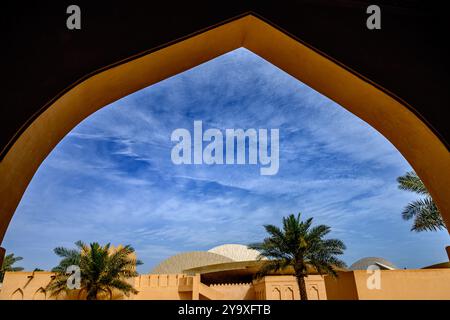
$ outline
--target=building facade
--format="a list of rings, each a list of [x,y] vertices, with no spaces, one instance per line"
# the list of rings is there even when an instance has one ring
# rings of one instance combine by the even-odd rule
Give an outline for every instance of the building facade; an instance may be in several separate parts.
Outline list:
[[[147,274],[142,274],[128,280],[139,293],[126,297],[118,291],[98,298],[120,300],[300,300],[298,284],[292,270],[287,270],[262,277],[255,277],[265,260],[259,260],[256,253],[241,245],[223,245],[207,251],[186,252],[165,259]],[[450,300],[450,264],[445,263],[421,269],[408,270],[398,269],[386,259],[370,257],[356,261],[348,270],[339,270],[337,278],[311,273],[305,280],[308,300],[348,300],[409,299],[441,299]],[[46,290],[47,286],[55,276],[54,272],[36,271],[34,272],[6,272],[0,292],[0,300],[44,300],[67,299],[81,300],[86,298],[84,290],[73,290],[55,297]]]

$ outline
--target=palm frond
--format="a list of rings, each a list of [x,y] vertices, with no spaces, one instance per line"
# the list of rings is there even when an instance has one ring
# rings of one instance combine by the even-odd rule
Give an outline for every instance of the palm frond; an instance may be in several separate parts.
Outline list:
[[[23,258],[19,256],[15,256],[14,253],[10,253],[12,254],[5,255],[2,265],[0,267],[0,282],[2,282],[4,277],[5,272],[17,271],[21,271],[24,269],[21,267],[15,267],[14,264],[19,261],[23,260]]]
[[[447,228],[437,207],[433,201],[430,197],[420,199],[416,200],[408,204],[403,211],[402,214],[403,219],[408,220],[414,218],[413,226],[412,226],[411,230],[416,232],[427,231],[435,231]]]
[[[436,230],[447,229],[440,212],[422,181],[415,172],[408,172],[403,176],[397,178],[400,189],[415,192],[425,196],[426,197],[410,202],[405,208],[402,213],[403,220],[409,220],[415,218],[411,230],[412,231],[420,232],[423,231],[438,231]]]
[[[277,260],[269,260],[265,262],[255,275],[256,278],[258,279],[267,275],[271,273],[286,269],[287,268],[291,265],[291,261],[289,260],[284,259],[281,259]]]
[[[265,257],[269,259],[263,266],[258,273],[259,277],[270,272],[275,272],[291,266],[295,271],[297,278],[302,278],[308,274],[309,266],[314,267],[320,274],[331,274],[333,277],[337,275],[336,268],[340,268],[345,267],[345,263],[336,257],[343,254],[346,248],[343,242],[337,239],[323,239],[332,230],[325,225],[312,226],[313,218],[309,218],[304,221],[301,220],[301,213],[296,216],[292,214],[282,219],[283,230],[270,224],[264,226],[269,235],[263,242],[251,244],[249,247],[260,252],[260,258]]]
[[[425,186],[421,180],[417,175],[415,172],[411,171],[412,172],[408,172],[403,176],[397,177],[398,187],[403,190],[415,192],[424,195],[429,195],[429,193]]]
[[[136,265],[143,263],[139,260],[135,259],[134,255],[134,249],[128,245],[113,249],[109,243],[103,246],[96,242],[91,243],[87,245],[80,241],[76,241],[76,249],[57,248],[56,252],[63,258],[58,266],[54,269],[57,273],[56,277],[49,283],[48,290],[54,295],[58,295],[63,292],[68,292],[67,284],[67,280],[69,276],[65,273],[69,263],[79,266],[81,273],[81,290],[86,292],[86,299],[102,299],[106,297],[111,297],[113,290],[118,290],[127,295],[138,292],[125,280],[138,275],[136,271]]]

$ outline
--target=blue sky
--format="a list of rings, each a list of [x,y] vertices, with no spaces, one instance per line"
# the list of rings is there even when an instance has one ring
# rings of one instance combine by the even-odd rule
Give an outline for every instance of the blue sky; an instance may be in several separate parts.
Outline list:
[[[27,269],[49,269],[59,262],[52,250],[57,246],[71,246],[78,240],[117,244],[132,244],[145,264],[138,269],[146,273],[161,260],[179,252],[195,250],[205,250],[224,243],[246,244],[261,240],[265,235],[262,224],[279,224],[284,215],[300,212],[306,217],[314,216],[315,222],[332,226],[331,236],[342,239],[348,245],[344,260],[349,264],[362,257],[381,256],[402,267],[421,267],[446,260],[445,246],[450,243],[447,231],[418,233],[410,232],[410,223],[401,219],[401,211],[416,195],[397,189],[396,177],[412,169],[399,152],[380,134],[364,122],[332,101],[245,49],[239,49],[123,98],[100,110],[81,123],[64,138],[42,164],[29,186],[8,229],[3,245],[9,251],[24,257],[20,264]],[[175,128],[193,129],[193,120],[202,120],[204,129],[213,128],[278,128],[280,132],[280,167],[277,176],[261,176],[256,165],[173,165],[170,156],[174,143],[169,138]]]

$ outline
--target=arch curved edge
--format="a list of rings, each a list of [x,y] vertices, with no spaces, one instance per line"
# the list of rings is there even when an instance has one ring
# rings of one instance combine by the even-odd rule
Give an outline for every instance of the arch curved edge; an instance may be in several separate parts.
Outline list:
[[[0,244],[17,206],[30,181],[40,165],[55,146],[79,123],[94,112],[118,99],[240,47],[245,47],[314,89],[333,100],[372,126],[388,139],[402,154],[423,180],[441,211],[446,224],[450,227],[450,156],[446,147],[427,125],[402,102],[328,58],[253,15],[247,15],[153,52],[100,72],[73,87],[56,100],[33,121],[16,140],[0,163]]]

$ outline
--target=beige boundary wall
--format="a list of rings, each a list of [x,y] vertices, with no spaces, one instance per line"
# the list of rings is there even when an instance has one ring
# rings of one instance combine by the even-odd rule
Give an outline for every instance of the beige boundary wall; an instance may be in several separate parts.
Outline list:
[[[221,293],[226,299],[233,300],[256,300],[255,296],[254,287],[252,283],[235,283],[237,284],[231,283],[233,284],[216,284],[210,285],[211,288]]]
[[[405,299],[439,299],[450,300],[450,269],[420,269],[418,270],[384,270],[380,271],[381,288],[370,290],[367,285],[369,277],[374,276],[366,271],[357,271],[341,272],[337,279],[312,275],[306,278],[307,292],[309,300],[373,300],[384,299],[388,300]],[[149,300],[192,300],[205,299],[218,300],[222,299],[233,300],[298,300],[300,295],[295,277],[291,276],[268,276],[250,283],[220,284],[206,285],[200,281],[200,275],[191,276],[184,274],[144,274],[130,280],[139,293],[128,297],[113,292],[113,299]],[[0,290],[0,300],[48,300],[53,299],[45,289],[54,274],[50,272],[7,272]],[[84,299],[83,294],[75,290],[70,296],[62,295],[57,299]]]
[[[295,276],[267,276],[254,283],[255,299],[260,300],[299,300],[300,298],[298,286]],[[310,300],[327,300],[324,281],[324,277],[317,275],[310,275],[305,279],[308,298]]]
[[[333,279],[329,277],[325,277],[325,285],[328,299],[333,300],[435,300],[450,300],[450,269],[428,269],[406,270],[381,270],[379,275],[380,285],[379,289],[375,288],[369,289],[367,282],[373,283],[375,274],[362,270],[340,273],[338,279]]]
[[[195,300],[204,299],[219,300],[223,299],[230,300],[288,300],[299,299],[298,286],[294,276],[268,276],[250,283],[236,283],[205,285],[200,280],[200,275],[191,276],[184,274],[144,274],[129,280],[139,292],[135,295],[127,297],[119,293],[113,293],[113,299],[147,300]],[[0,300],[51,300],[56,298],[51,296],[45,289],[55,274],[51,272],[7,272],[0,292]],[[318,276],[308,276],[306,280],[308,294],[310,299],[326,299],[326,294],[323,277]],[[85,298],[82,292],[75,290],[69,295],[60,295],[57,299],[81,299]]]

